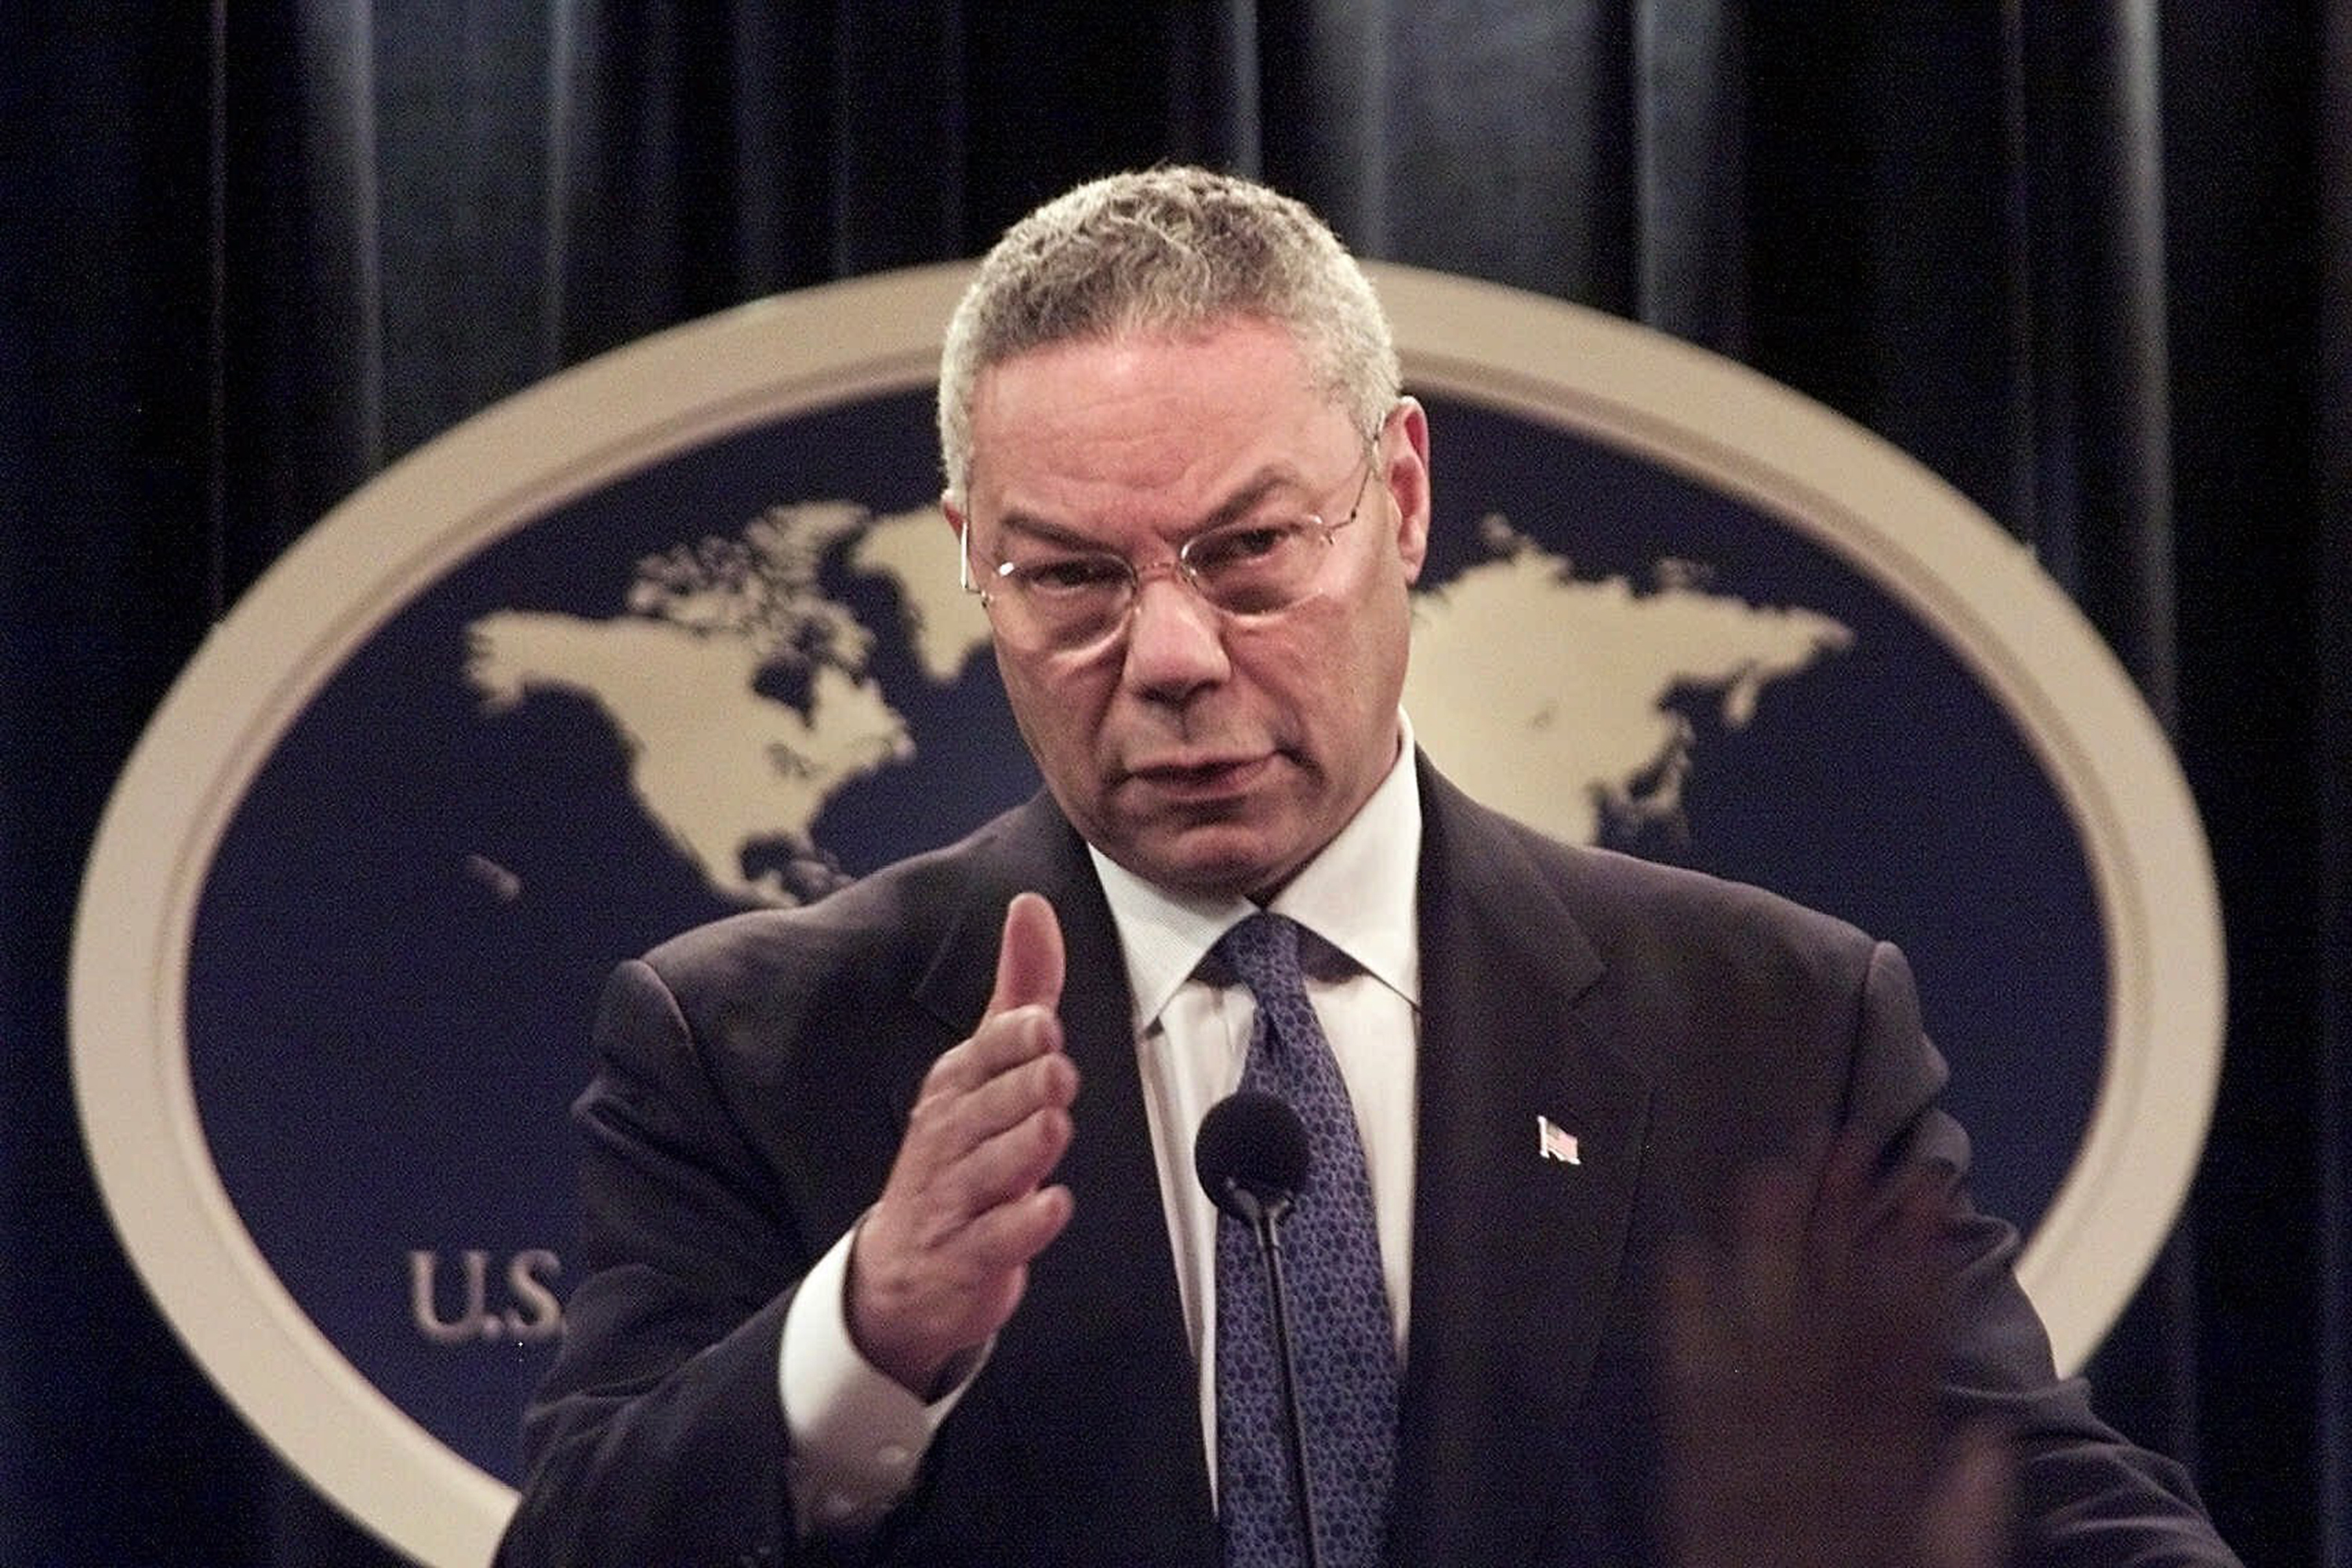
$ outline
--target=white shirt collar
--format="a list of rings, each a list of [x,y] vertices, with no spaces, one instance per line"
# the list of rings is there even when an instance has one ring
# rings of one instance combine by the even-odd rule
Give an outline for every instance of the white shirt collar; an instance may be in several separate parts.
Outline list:
[[[1286,885],[1268,907],[1299,922],[1417,1009],[1419,975],[1416,891],[1422,826],[1412,726],[1401,710],[1399,756],[1378,788],[1339,833]],[[1134,1026],[1140,1037],[1225,931],[1256,910],[1246,898],[1204,899],[1165,890],[1120,867],[1090,845],[1089,851],[1117,924],[1136,1011]]]

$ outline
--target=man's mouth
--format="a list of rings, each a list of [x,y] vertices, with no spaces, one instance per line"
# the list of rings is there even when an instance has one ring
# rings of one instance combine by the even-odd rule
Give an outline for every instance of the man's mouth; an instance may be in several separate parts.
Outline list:
[[[1273,763],[1271,753],[1166,757],[1127,769],[1129,780],[1163,796],[1178,800],[1211,800],[1240,793],[1257,782]]]

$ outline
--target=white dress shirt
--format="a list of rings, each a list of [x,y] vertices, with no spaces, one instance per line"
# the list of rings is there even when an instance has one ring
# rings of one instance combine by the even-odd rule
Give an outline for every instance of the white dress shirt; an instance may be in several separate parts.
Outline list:
[[[1368,1164],[1383,1269],[1401,1356],[1408,1323],[1419,988],[1416,886],[1421,822],[1409,733],[1397,763],[1358,816],[1267,905],[1312,933],[1300,946],[1307,992],[1349,1089]],[[1202,1421],[1213,1486],[1215,1479],[1215,1208],[1195,1174],[1192,1151],[1207,1109],[1238,1088],[1251,1037],[1255,1001],[1237,980],[1213,984],[1198,973],[1216,941],[1256,909],[1244,899],[1207,902],[1178,897],[1142,880],[1096,853],[1095,860],[1118,930],[1136,1010],[1139,1063],[1189,1335],[1200,1366]]]
[[[1400,716],[1403,742],[1390,773],[1353,819],[1267,905],[1312,933],[1300,946],[1308,994],[1349,1088],[1368,1163],[1383,1268],[1401,1356],[1408,1326],[1420,982],[1416,885],[1422,825],[1410,724]],[[1247,900],[1205,900],[1171,895],[1090,850],[1114,918],[1132,997],[1138,1060],[1185,1321],[1199,1365],[1201,1423],[1213,1489],[1215,1477],[1215,1210],[1193,1173],[1192,1144],[1206,1110],[1237,1088],[1250,1040],[1255,1002],[1237,979],[1202,977],[1202,964],[1223,932],[1256,910]],[[929,1442],[971,1380],[928,1406],[863,1360],[847,1333],[845,1295],[852,1233],[832,1247],[807,1277],[787,1313],[779,1354],[780,1387],[792,1450],[787,1477],[803,1532],[848,1533],[873,1528],[908,1489]]]

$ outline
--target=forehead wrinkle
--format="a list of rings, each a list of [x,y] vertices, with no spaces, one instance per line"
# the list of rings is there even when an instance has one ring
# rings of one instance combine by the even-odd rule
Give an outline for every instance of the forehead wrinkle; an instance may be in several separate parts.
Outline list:
[[[1181,531],[1178,537],[1188,537],[1214,529],[1247,514],[1270,495],[1287,487],[1304,490],[1306,481],[1286,459],[1266,464],[1231,494]],[[1007,510],[999,521],[999,529],[1072,548],[1109,552],[1111,542],[1088,534],[1082,525],[1073,525],[1017,508]]]

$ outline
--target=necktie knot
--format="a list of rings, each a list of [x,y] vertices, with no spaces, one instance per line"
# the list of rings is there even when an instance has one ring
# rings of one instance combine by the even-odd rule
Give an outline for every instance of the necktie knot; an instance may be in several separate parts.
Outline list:
[[[1287,917],[1261,910],[1228,930],[1219,941],[1214,950],[1263,1003],[1271,997],[1304,994],[1304,978],[1299,958],[1300,926]]]

